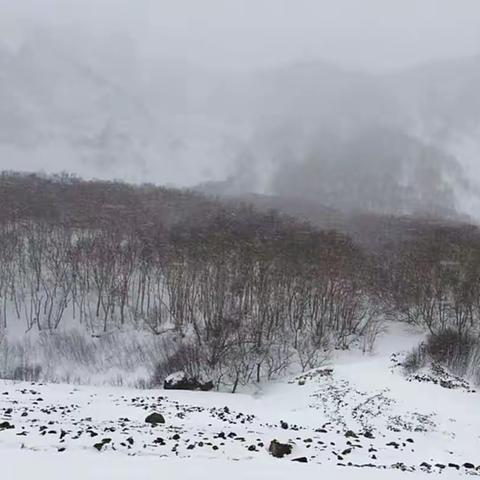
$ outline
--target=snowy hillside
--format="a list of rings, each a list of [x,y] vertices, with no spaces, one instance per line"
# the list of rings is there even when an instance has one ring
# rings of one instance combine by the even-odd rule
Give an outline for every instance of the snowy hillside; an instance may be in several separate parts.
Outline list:
[[[148,391],[26,383],[0,382],[0,455],[8,480],[26,478],[28,472],[37,472],[52,480],[60,479],[63,467],[72,471],[70,478],[143,478],[157,478],[157,474],[175,478],[211,478],[210,473],[249,478],[286,478],[301,474],[303,478],[316,478],[322,474],[342,478],[394,478],[402,471],[448,475],[477,474],[479,441],[478,393],[465,382],[450,378],[442,382],[432,374],[405,377],[399,364],[405,352],[417,344],[421,335],[392,323],[377,344],[376,354],[341,353],[327,366],[275,384],[265,384],[254,393],[234,394],[152,390]],[[292,445],[292,453],[281,458],[273,458],[267,450],[273,440]],[[155,423],[146,423],[146,417],[155,412],[163,416]]]

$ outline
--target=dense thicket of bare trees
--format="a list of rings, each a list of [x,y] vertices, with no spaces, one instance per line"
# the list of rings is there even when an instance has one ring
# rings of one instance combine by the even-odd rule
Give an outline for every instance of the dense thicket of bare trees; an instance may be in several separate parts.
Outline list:
[[[134,187],[119,183],[83,182],[67,176],[45,178],[31,175],[5,174],[0,179],[0,320],[4,328],[21,325],[23,329],[53,332],[69,327],[81,328],[95,337],[133,328],[166,338],[166,355],[160,360],[159,375],[175,367],[187,370],[191,375],[212,377],[216,382],[235,386],[276,376],[295,363],[306,369],[319,365],[329,348],[346,348],[354,338],[375,339],[379,320],[389,314],[407,321],[424,323],[431,331],[444,328],[475,329],[480,317],[480,240],[475,230],[456,227],[434,228],[372,255],[360,248],[348,237],[335,232],[323,232],[275,212],[260,213],[247,205],[227,205],[195,194],[147,186]]]
[[[388,276],[386,291],[389,303],[398,318],[409,322],[422,324],[433,334],[447,330],[454,330],[460,335],[468,332],[476,334],[480,325],[480,233],[476,227],[463,225],[437,225],[400,244],[395,253],[386,261]]]

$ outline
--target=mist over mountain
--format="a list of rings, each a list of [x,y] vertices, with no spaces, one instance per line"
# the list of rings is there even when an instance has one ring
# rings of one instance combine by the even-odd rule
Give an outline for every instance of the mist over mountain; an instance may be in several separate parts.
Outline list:
[[[321,61],[294,62],[278,67],[251,68],[240,71],[200,66],[188,61],[145,58],[129,35],[86,37],[53,29],[36,29],[14,48],[0,45],[0,151],[3,169],[56,171],[67,170],[87,177],[116,178],[137,182],[151,182],[191,187],[200,184],[202,189],[220,194],[258,193],[307,198],[325,206],[345,210],[364,210],[385,213],[450,213],[456,211],[475,215],[478,193],[477,159],[479,154],[480,104],[476,90],[480,76],[480,57],[439,61],[382,74],[361,72]]]

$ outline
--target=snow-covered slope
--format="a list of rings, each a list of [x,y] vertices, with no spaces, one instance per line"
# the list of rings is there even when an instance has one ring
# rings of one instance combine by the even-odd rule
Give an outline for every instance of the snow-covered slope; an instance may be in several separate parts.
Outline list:
[[[153,478],[152,468],[176,478],[187,478],[194,469],[199,472],[197,478],[221,478],[233,469],[236,475],[248,478],[289,478],[297,473],[309,478],[321,472],[330,475],[376,478],[397,475],[393,470],[437,473],[446,472],[448,476],[466,473],[477,474],[480,422],[478,415],[478,393],[465,383],[454,384],[457,388],[448,388],[427,380],[432,377],[405,378],[399,366],[403,353],[417,343],[420,336],[391,324],[388,331],[378,344],[377,353],[367,356],[350,352],[339,354],[331,365],[282,382],[266,385],[252,394],[235,394],[168,391],[152,391],[0,382],[0,455],[2,466],[7,465],[7,479],[30,478],[27,473],[33,471],[53,480],[60,477],[62,466],[72,470],[82,478],[129,478],[136,471],[135,478]],[[293,445],[293,453],[280,459],[269,456],[268,447],[273,439]],[[144,420],[153,412],[162,414],[166,423],[153,426]],[[293,459],[305,459],[309,465],[296,464]]]

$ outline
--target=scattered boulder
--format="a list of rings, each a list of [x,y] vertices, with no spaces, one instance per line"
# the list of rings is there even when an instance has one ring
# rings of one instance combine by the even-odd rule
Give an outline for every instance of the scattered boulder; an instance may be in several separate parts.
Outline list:
[[[385,445],[393,447],[396,449],[398,449],[399,448],[399,444],[397,442],[393,441],[390,442]]]
[[[308,463],[308,461],[307,457],[297,457],[299,458],[292,459],[292,461],[302,463]]]
[[[159,424],[163,424],[165,423],[165,419],[162,414],[160,414],[156,412],[154,412],[146,417],[145,422],[151,424],[152,426],[156,426]]]
[[[0,431],[4,430],[13,429],[15,428],[14,425],[11,424],[7,421],[0,423]]]
[[[110,438],[104,438],[102,441],[97,443],[92,446],[99,451],[102,451],[103,447],[108,444],[112,442],[112,439]]]
[[[287,455],[291,454],[292,450],[292,445],[288,444],[281,443],[276,440],[274,440],[270,443],[269,450],[269,451],[273,457],[278,458],[282,458],[286,455]]]

